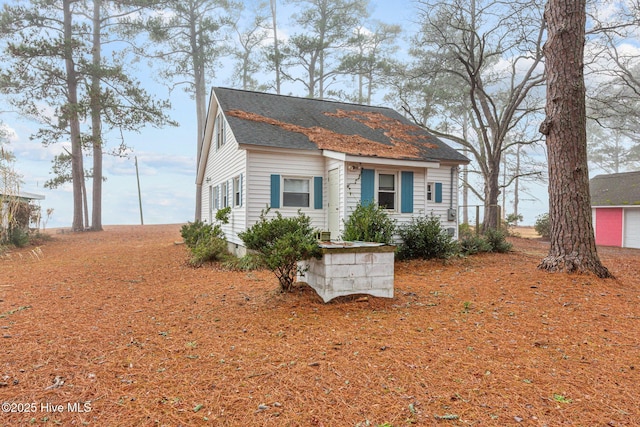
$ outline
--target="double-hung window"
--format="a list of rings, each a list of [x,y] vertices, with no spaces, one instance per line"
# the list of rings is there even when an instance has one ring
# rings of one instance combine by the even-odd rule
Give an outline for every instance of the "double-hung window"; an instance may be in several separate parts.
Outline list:
[[[310,179],[288,178],[283,178],[283,198],[282,203],[284,207],[310,207]]]
[[[237,176],[233,178],[233,206],[236,207],[240,207],[241,205],[241,181],[240,176]]]
[[[433,201],[434,199],[434,185],[432,182],[428,182],[430,183],[427,183],[426,192],[426,200],[429,201]]]
[[[228,195],[228,186],[226,181],[221,184],[221,202],[220,206],[221,208],[225,208],[229,206]]]
[[[396,193],[397,187],[396,176],[395,174],[379,173],[378,176],[378,205],[382,208],[390,210],[396,210]]]
[[[215,186],[212,191],[213,195],[213,200],[212,204],[213,210],[217,210],[220,209],[220,188],[219,186]]]
[[[218,114],[216,118],[216,148],[219,149],[224,145],[225,141],[225,131],[226,133],[225,127],[225,123],[224,118],[222,114]]]

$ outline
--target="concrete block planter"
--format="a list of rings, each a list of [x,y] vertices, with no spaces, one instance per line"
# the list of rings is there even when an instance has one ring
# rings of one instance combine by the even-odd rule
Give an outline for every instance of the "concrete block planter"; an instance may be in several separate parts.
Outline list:
[[[394,258],[395,246],[361,242],[333,242],[320,245],[323,258],[300,261],[300,268],[308,270],[298,280],[309,284],[326,303],[339,296],[358,294],[366,294],[374,296],[392,298],[394,294]]]

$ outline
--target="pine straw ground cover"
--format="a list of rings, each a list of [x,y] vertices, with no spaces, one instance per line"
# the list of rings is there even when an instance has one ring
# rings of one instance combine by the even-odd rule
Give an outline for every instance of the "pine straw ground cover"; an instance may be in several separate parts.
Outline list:
[[[278,294],[276,278],[269,272],[228,272],[210,266],[194,269],[186,265],[186,248],[173,242],[180,240],[179,225],[107,227],[103,233],[57,234],[38,249],[17,250],[0,258],[0,402],[9,402],[1,407],[0,425],[129,426],[404,426],[409,425],[554,426],[640,426],[640,251],[601,248],[601,256],[617,280],[539,272],[535,267],[548,249],[543,242],[514,238],[515,251],[509,254],[477,256],[448,262],[397,262],[395,299],[348,297],[324,305],[309,287],[287,295]]]

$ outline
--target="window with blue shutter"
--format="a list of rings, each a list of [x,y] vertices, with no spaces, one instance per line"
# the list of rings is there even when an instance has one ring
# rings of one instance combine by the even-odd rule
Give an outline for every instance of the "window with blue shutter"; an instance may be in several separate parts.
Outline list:
[[[442,183],[438,182],[436,182],[435,185],[435,202],[438,203],[442,203],[443,198],[442,195],[442,187],[443,189]]]
[[[413,200],[414,196],[413,185],[413,172],[407,171],[401,171],[401,213],[413,213]]]
[[[270,208],[280,208],[280,175],[272,174],[271,177],[271,187]]]
[[[374,202],[375,186],[375,171],[371,169],[362,169],[361,174],[361,204],[364,205]]]
[[[314,177],[314,209],[322,209],[323,207],[323,178],[321,177]]]

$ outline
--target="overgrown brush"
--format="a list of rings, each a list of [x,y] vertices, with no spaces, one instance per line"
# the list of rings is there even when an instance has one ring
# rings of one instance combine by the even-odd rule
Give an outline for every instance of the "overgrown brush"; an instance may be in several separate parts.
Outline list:
[[[465,224],[461,224],[459,228],[459,245],[460,253],[464,255],[474,255],[480,253],[493,252],[502,253],[510,251],[513,245],[506,240],[507,233],[501,230],[489,229],[482,234],[477,234],[467,226],[465,228]]]
[[[217,212],[216,216],[217,224],[208,224],[198,220],[183,225],[181,229],[181,234],[186,246],[190,249],[191,255],[189,263],[194,266],[200,266],[206,262],[224,260],[229,254],[227,247],[227,243],[221,225],[228,222],[229,207]]]
[[[230,270],[243,271],[250,271],[257,270],[261,269],[265,267],[260,255],[255,253],[248,253],[242,257],[237,257],[231,256],[222,263],[222,266],[226,269]]]
[[[459,244],[460,250],[463,255],[474,255],[480,253],[487,252],[491,252],[491,246],[483,236],[476,234],[472,231],[465,231],[459,230]]]
[[[413,259],[417,258],[428,259],[434,258],[445,259],[455,255],[459,252],[458,244],[451,235],[442,227],[439,217],[432,215],[412,218],[410,223],[398,227],[398,233],[402,241],[397,250],[397,255],[399,259]]]
[[[492,252],[504,253],[509,252],[512,248],[512,244],[506,241],[506,234],[504,231],[496,229],[488,229],[484,234],[484,238],[490,246]]]

